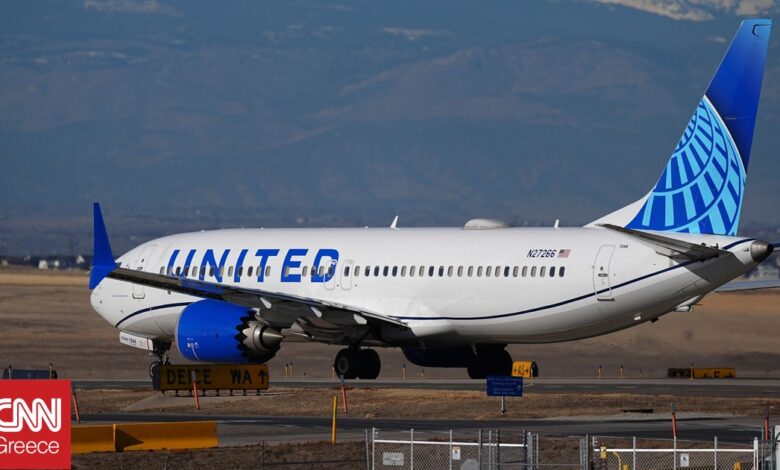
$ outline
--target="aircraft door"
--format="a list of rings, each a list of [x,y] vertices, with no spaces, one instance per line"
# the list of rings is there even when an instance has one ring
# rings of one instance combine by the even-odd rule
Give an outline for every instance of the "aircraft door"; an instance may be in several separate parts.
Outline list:
[[[353,260],[346,260],[341,268],[341,288],[344,290],[350,290],[352,286],[352,278],[354,275],[354,264]]]
[[[134,268],[136,270],[143,271],[145,266],[147,265],[150,259],[152,253],[157,245],[147,245],[141,252],[136,261]],[[144,299],[145,295],[144,286],[136,284],[132,284],[132,297],[135,299]]]
[[[611,277],[610,268],[611,262],[615,248],[615,245],[602,245],[599,250],[596,257],[593,268],[593,280],[594,290],[597,296],[597,299],[606,301],[613,300],[610,277]]]

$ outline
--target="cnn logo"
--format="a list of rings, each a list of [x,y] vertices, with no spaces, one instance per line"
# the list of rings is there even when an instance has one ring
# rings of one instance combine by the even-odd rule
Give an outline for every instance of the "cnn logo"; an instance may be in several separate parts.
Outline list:
[[[62,399],[59,398],[51,399],[49,406],[41,399],[37,398],[33,400],[31,406],[22,398],[0,398],[0,417],[5,409],[11,409],[11,421],[4,421],[0,418],[0,433],[11,433],[20,432],[25,426],[34,432],[39,432],[45,424],[51,432],[59,432],[62,424],[61,410],[62,406]]]
[[[70,381],[64,380],[0,380],[0,469],[14,468],[27,469],[50,468],[70,468],[70,408],[71,386]]]

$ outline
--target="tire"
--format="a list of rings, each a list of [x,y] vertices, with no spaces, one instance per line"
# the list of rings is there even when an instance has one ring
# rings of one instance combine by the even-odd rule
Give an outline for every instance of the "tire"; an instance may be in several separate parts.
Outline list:
[[[480,359],[482,359],[478,356],[471,361],[467,367],[467,371],[470,379],[485,379],[488,375],[483,363]]]
[[[360,351],[360,371],[358,377],[362,379],[372,380],[377,378],[381,369],[381,361],[376,351],[372,349],[364,349]]]
[[[360,351],[349,349],[341,349],[337,355],[334,362],[334,368],[337,375],[343,379],[353,379],[357,378],[360,371]]]
[[[490,355],[490,363],[491,375],[507,376],[511,376],[513,361],[511,355],[505,350],[500,350]]]

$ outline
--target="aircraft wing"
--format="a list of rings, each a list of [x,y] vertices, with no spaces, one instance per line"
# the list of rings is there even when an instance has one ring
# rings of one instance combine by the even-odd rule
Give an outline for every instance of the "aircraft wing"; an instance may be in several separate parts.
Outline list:
[[[207,282],[179,276],[172,276],[118,267],[108,273],[105,277],[198,297],[219,300],[239,305],[270,310],[275,306],[283,307],[288,310],[292,307],[307,307],[313,311],[316,316],[321,316],[324,312],[337,311],[354,314],[364,318],[367,322],[382,323],[397,327],[408,328],[405,323],[392,317],[343,304],[316,299],[296,296],[282,293],[250,288]]]
[[[641,242],[653,247],[657,253],[671,258],[680,259],[678,258],[700,261],[716,257],[729,252],[715,247],[700,245],[665,236],[632,229],[626,228],[611,224],[600,224],[599,226],[631,236]]]

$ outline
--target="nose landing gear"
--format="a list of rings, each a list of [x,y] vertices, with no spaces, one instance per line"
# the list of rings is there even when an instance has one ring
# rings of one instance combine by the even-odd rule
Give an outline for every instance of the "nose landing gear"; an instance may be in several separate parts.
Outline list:
[[[340,350],[335,359],[334,364],[334,368],[338,376],[344,379],[353,379],[357,378],[364,379],[376,379],[380,373],[381,367],[381,362],[379,357],[375,350],[371,349],[361,349],[357,347],[351,347]]]
[[[157,356],[157,360],[153,361],[149,366],[149,376],[153,378],[158,372],[161,365],[170,365],[170,360],[167,353],[171,346],[171,342],[165,342],[153,340],[153,350],[150,355],[154,355]]]

